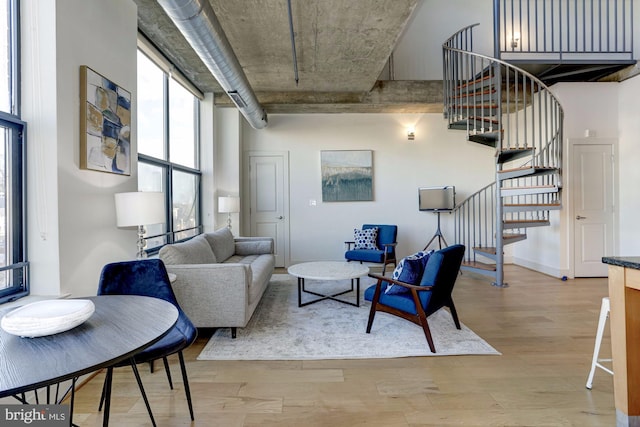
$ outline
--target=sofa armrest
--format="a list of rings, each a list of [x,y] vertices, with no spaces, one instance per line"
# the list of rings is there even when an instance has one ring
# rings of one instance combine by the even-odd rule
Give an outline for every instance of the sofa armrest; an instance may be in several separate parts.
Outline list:
[[[273,254],[274,250],[274,243],[273,238],[267,237],[237,237],[234,239],[235,243],[235,254],[244,256],[249,255]]]

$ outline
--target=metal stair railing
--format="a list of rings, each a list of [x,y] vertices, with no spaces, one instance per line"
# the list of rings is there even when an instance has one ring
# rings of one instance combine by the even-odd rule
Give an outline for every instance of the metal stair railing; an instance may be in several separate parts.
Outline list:
[[[505,222],[524,224],[539,224],[549,220],[549,211],[544,207],[557,208],[557,192],[561,186],[563,110],[559,102],[546,85],[531,74],[504,61],[472,52],[474,24],[461,29],[443,44],[443,66],[444,114],[452,129],[466,129],[468,140],[496,147],[496,181],[468,197],[456,209],[456,240],[469,248],[495,248],[496,285],[503,286],[503,257]],[[526,235],[526,228],[519,229],[509,225],[509,237]],[[465,255],[465,262],[476,262],[476,255],[469,249]]]
[[[556,60],[585,59],[585,54],[588,58],[633,59],[634,11],[634,0],[525,0],[494,0],[494,31],[496,35],[494,53],[499,58],[506,54],[510,57],[522,57],[530,60],[543,55],[547,60],[551,57]]]

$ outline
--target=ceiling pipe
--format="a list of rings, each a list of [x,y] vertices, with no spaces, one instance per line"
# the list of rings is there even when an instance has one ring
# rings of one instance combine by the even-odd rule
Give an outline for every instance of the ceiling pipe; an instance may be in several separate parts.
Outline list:
[[[267,113],[259,103],[250,85],[214,12],[209,0],[158,0],[158,2],[184,36],[201,59],[252,127],[256,129],[261,129],[267,126]]]

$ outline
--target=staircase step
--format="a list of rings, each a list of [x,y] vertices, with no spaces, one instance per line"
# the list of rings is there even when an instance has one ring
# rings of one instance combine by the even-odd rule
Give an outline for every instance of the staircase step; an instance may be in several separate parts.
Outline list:
[[[550,221],[547,219],[538,220],[530,219],[517,219],[513,220],[504,220],[503,225],[504,229],[530,228],[533,227],[547,226],[550,225]]]
[[[533,203],[529,204],[525,203],[521,204],[503,204],[503,212],[518,212],[539,211],[560,210],[562,207],[561,202],[557,201],[556,202],[546,203]]]
[[[505,149],[500,151],[497,155],[497,162],[502,164],[518,159],[529,156],[532,156],[535,150],[534,148],[511,148]]]
[[[526,234],[514,233],[504,233],[503,236],[503,242],[505,245],[515,243],[519,241],[525,240],[527,239],[527,235]]]
[[[460,270],[463,271],[470,272],[495,279],[497,275],[496,266],[495,264],[488,264],[480,262],[474,261],[467,261],[461,263]]]
[[[497,251],[496,247],[473,247],[474,252],[479,253],[484,253],[492,255],[494,255],[498,252]]]
[[[559,191],[559,187],[555,185],[545,185],[541,186],[529,186],[507,187],[501,187],[501,195],[504,197],[526,195],[541,194],[556,193]]]
[[[482,144],[488,146],[492,147],[496,147],[499,140],[502,132],[487,132],[483,133],[470,134],[467,139],[470,141]]]
[[[506,169],[499,171],[498,174],[501,180],[517,178],[527,176],[536,176],[557,173],[557,168],[552,167],[528,166],[518,168]]]
[[[485,88],[490,88],[498,86],[502,82],[500,82],[495,74],[486,75],[477,79],[464,83],[456,87],[456,93],[470,91],[474,91],[481,90]]]
[[[473,99],[476,103],[485,102],[490,99],[495,102],[497,99],[496,94],[497,96],[497,92],[494,87],[490,87],[475,91],[469,90],[463,90],[460,92],[456,91],[451,98],[455,99],[464,100],[468,100]]]
[[[497,128],[499,124],[499,121],[493,118],[489,117],[479,117],[471,116],[465,119],[453,122],[449,125],[449,129],[467,130],[467,126],[470,130],[474,130],[482,132],[490,132]]]

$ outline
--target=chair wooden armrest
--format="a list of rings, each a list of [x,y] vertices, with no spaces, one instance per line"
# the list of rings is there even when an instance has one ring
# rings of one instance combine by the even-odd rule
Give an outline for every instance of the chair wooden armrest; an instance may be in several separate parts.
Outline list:
[[[381,245],[384,247],[383,249],[385,253],[389,253],[391,249],[389,248],[395,248],[397,245],[397,243],[393,242],[395,243],[385,243]]]
[[[398,285],[410,289],[414,289],[417,291],[428,291],[432,289],[432,286],[426,286],[414,285],[404,282],[392,279],[391,277],[385,276],[379,274],[373,273],[369,273],[368,276],[374,278],[378,280],[377,287],[381,285],[382,281],[385,281],[389,283]]]
[[[350,250],[351,249],[351,245],[355,244],[355,241],[347,241],[343,242],[347,245],[347,250]]]

